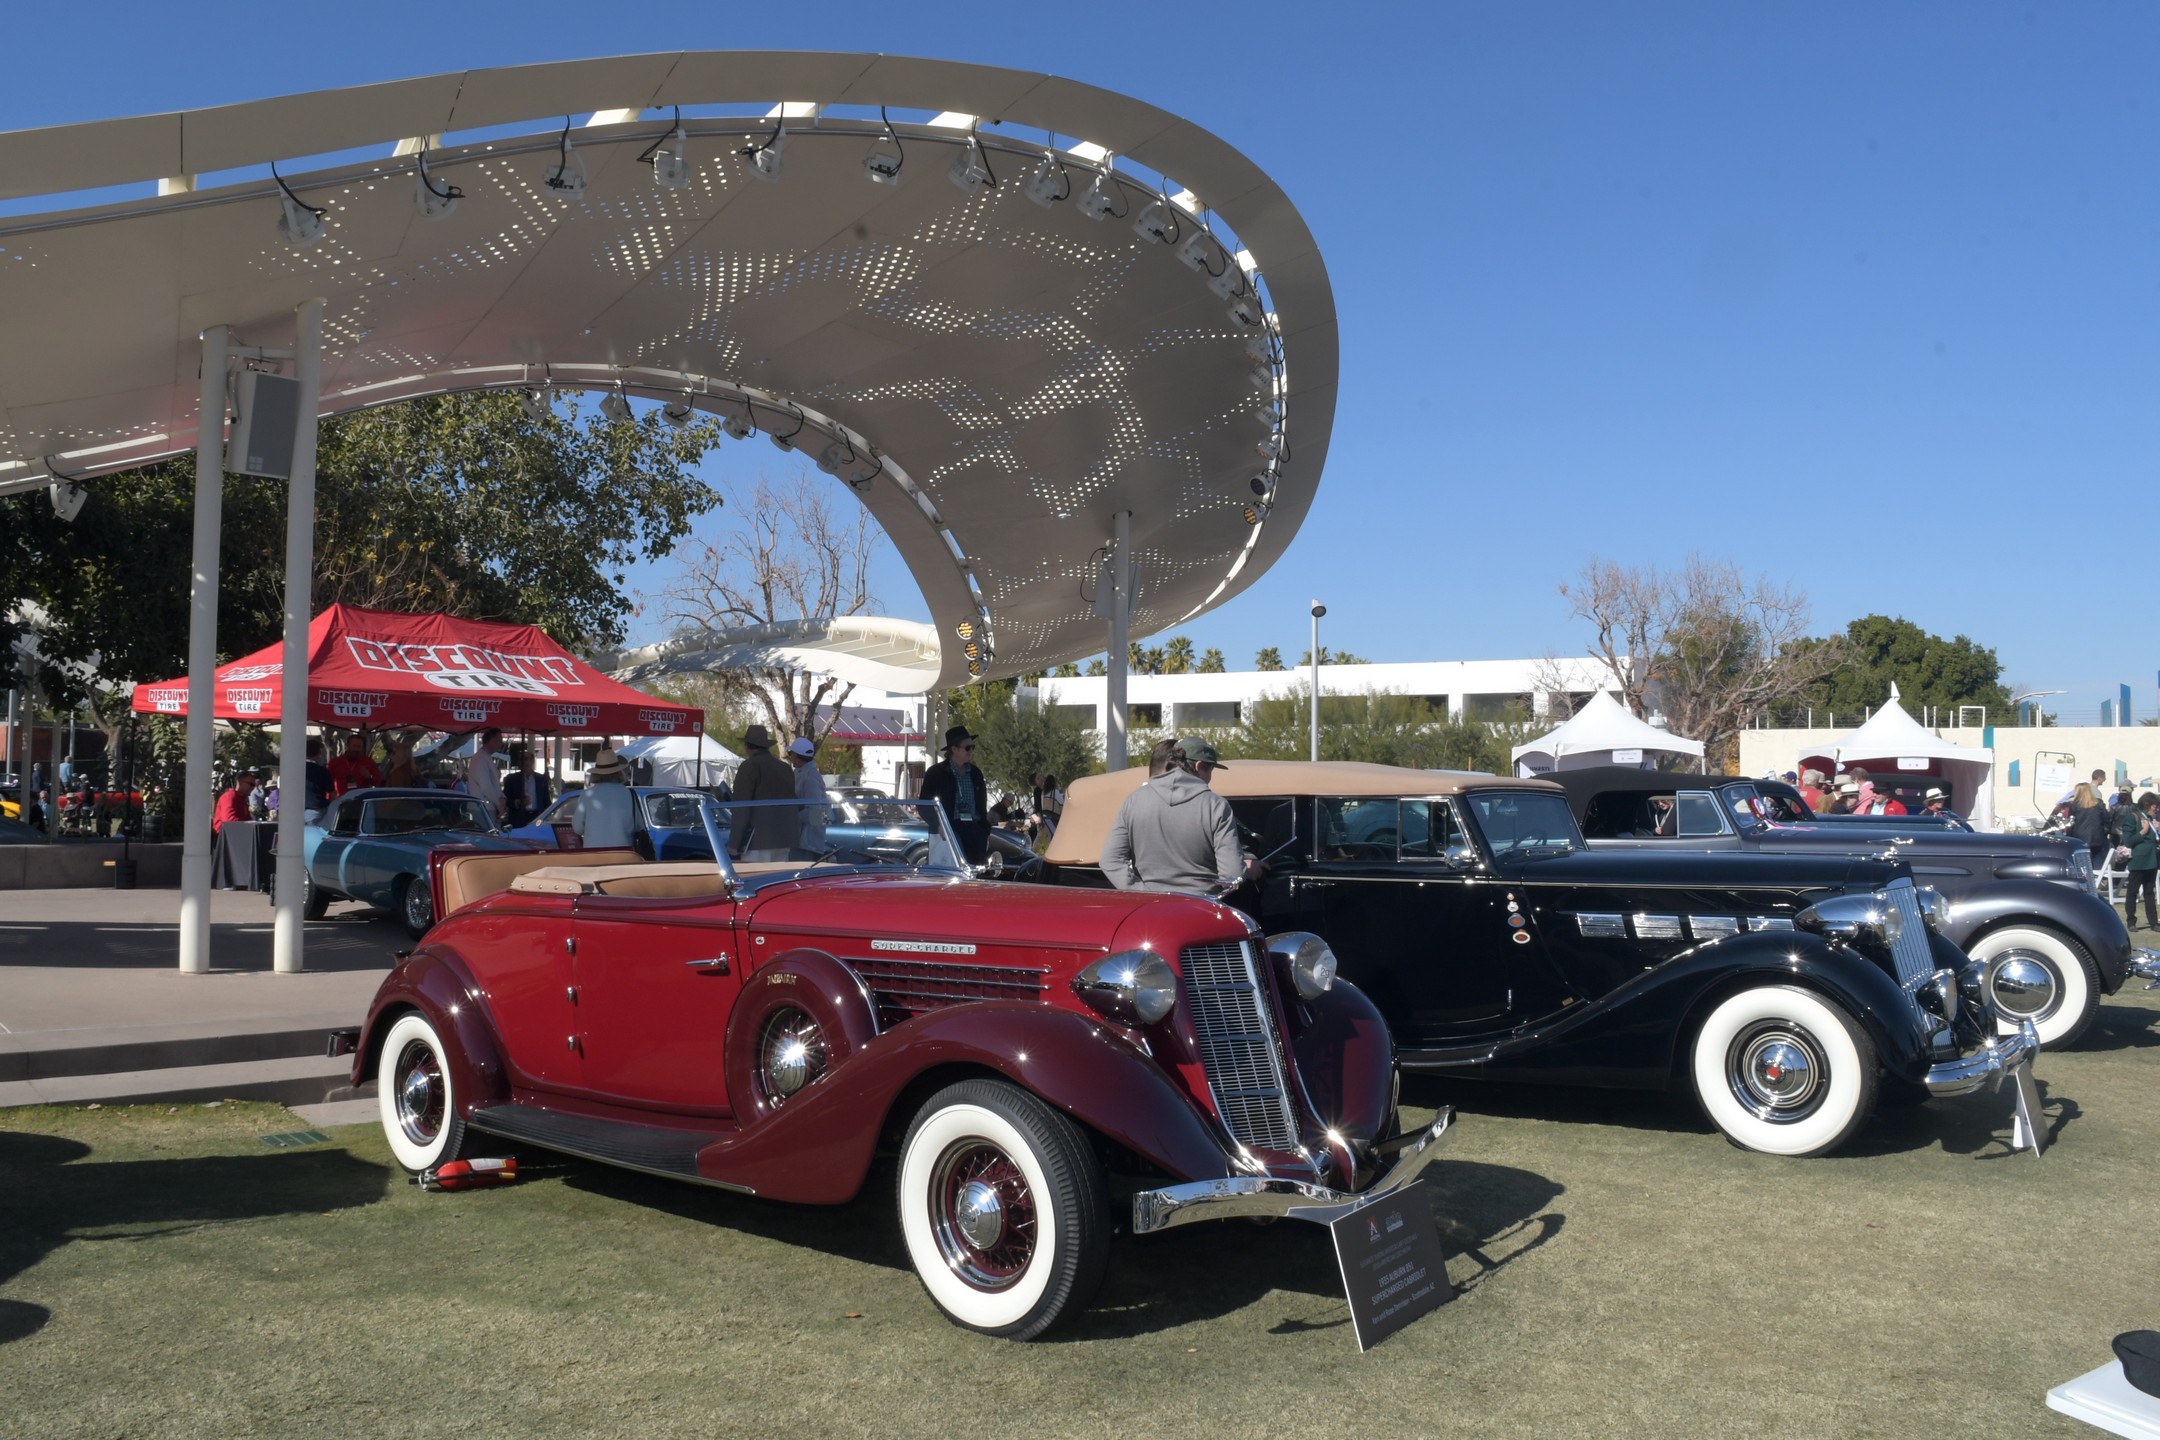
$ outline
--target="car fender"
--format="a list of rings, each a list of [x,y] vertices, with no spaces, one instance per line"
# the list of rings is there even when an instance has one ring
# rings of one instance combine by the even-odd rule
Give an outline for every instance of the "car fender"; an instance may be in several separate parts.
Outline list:
[[[881,1034],[768,1116],[700,1151],[697,1164],[704,1177],[778,1199],[809,1203],[845,1203],[858,1192],[881,1136],[945,1076],[995,1074],[1029,1091],[1178,1181],[1226,1178],[1234,1173],[1227,1149],[1210,1122],[1153,1060],[1099,1022],[1073,1012],[1025,1002],[978,1001],[928,1013]]]
[[[827,1072],[866,1047],[878,1034],[875,1006],[856,971],[823,951],[800,949],[782,953],[747,977],[729,1016],[724,1045],[724,1081],[738,1117],[746,1125],[757,1123],[791,1104],[766,1100],[757,1079],[759,1039],[769,1018],[790,1007],[806,1014],[820,1027],[828,1052]]]
[[[1820,992],[1846,1009],[1872,1038],[1885,1069],[1898,1078],[1918,1081],[1930,1062],[1929,1041],[1935,1027],[1884,968],[1868,956],[1808,933],[1758,932],[1716,940],[1687,950],[1646,971],[1597,1000],[1568,1007],[1561,1014],[1495,1044],[1477,1062],[1433,1067],[1559,1083],[1662,1088],[1671,1082],[1687,1039],[1711,1006],[1749,984],[1795,984]]]
[[[1297,1077],[1311,1113],[1328,1129],[1354,1142],[1383,1138],[1394,1111],[1395,1051],[1383,1015],[1358,987],[1338,978],[1329,989],[1308,1000],[1286,994],[1287,1029]]]
[[[1950,911],[1942,932],[1965,951],[1990,931],[2012,924],[2039,924],[2059,931],[2077,941],[2097,963],[2103,993],[2114,994],[2125,981],[2132,948],[2128,928],[2114,906],[2088,890],[2036,878],[1993,879],[1944,892]]]
[[[500,1044],[481,994],[462,958],[446,947],[428,945],[403,955],[377,991],[354,1052],[352,1082],[355,1087],[374,1079],[382,1039],[398,1014],[409,1009],[424,1014],[449,1044],[453,1093],[460,1097],[459,1109],[468,1114],[477,1105],[507,1101],[512,1087]]]

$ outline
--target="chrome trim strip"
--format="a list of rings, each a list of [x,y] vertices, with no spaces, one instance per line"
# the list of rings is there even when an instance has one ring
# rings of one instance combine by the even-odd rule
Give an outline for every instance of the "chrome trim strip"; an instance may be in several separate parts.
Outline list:
[[[1610,938],[1625,938],[1627,933],[1624,915],[1615,913],[1578,913],[1576,917],[1580,934],[1587,937]]]
[[[1750,933],[1773,932],[1789,932],[1796,929],[1790,917],[1770,916],[1748,916],[1746,920],[1746,928]]]
[[[1680,916],[1637,912],[1632,917],[1633,928],[1637,938],[1663,940],[1680,939],[1683,935]]]
[[[1689,916],[1687,922],[1690,933],[1695,939],[1710,940],[1733,936],[1741,933],[1741,923],[1738,917],[1726,916]]]
[[[1307,1182],[1263,1177],[1242,1177],[1185,1183],[1137,1193],[1133,1200],[1133,1233],[1146,1234],[1203,1220],[1259,1216],[1299,1219],[1322,1225],[1409,1185],[1437,1158],[1439,1150],[1453,1138],[1453,1108],[1444,1106],[1414,1144],[1405,1147],[1387,1173],[1362,1193],[1343,1192]]]
[[[2142,947],[2133,947],[2127,970],[2128,977],[2148,979],[2147,990],[2160,988],[2160,951]]]

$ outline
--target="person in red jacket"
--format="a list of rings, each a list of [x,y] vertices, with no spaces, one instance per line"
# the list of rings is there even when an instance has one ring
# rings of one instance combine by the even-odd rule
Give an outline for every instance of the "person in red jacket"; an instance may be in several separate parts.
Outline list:
[[[382,782],[380,770],[368,751],[364,736],[359,731],[348,736],[345,752],[329,763],[335,794],[341,795],[351,790],[380,786]]]
[[[213,833],[218,832],[227,821],[245,821],[251,819],[250,798],[257,779],[252,772],[242,771],[235,776],[233,786],[219,797],[213,815]]]

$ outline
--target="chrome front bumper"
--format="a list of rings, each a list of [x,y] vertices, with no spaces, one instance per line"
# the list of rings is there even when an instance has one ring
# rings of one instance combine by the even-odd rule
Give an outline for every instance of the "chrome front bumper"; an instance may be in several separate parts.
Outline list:
[[[1138,1193],[1133,1200],[1133,1233],[1146,1234],[1199,1221],[1243,1217],[1293,1218],[1326,1225],[1351,1210],[1410,1185],[1435,1158],[1452,1135],[1453,1108],[1444,1106],[1421,1135],[1399,1151],[1393,1166],[1367,1190],[1353,1194],[1310,1183],[1265,1177],[1238,1177],[1186,1183]]]
[[[2142,947],[2133,947],[2131,959],[2127,968],[2127,976],[2133,978],[2142,978],[2148,981],[2147,989],[2160,988],[2160,951]]]
[[[2001,1077],[2030,1062],[2039,1051],[2040,1043],[2034,1026],[2028,1019],[2015,1035],[1993,1037],[1971,1055],[1931,1067],[1923,1078],[1923,1083],[1931,1096],[1947,1096],[1967,1093],[1993,1081],[1999,1085]]]

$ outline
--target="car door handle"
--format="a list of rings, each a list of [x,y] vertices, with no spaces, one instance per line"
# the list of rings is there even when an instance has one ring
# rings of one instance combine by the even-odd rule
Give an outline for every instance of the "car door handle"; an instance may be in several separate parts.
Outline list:
[[[730,960],[727,954],[723,953],[713,958],[687,961],[685,967],[701,973],[723,975],[729,973]]]

